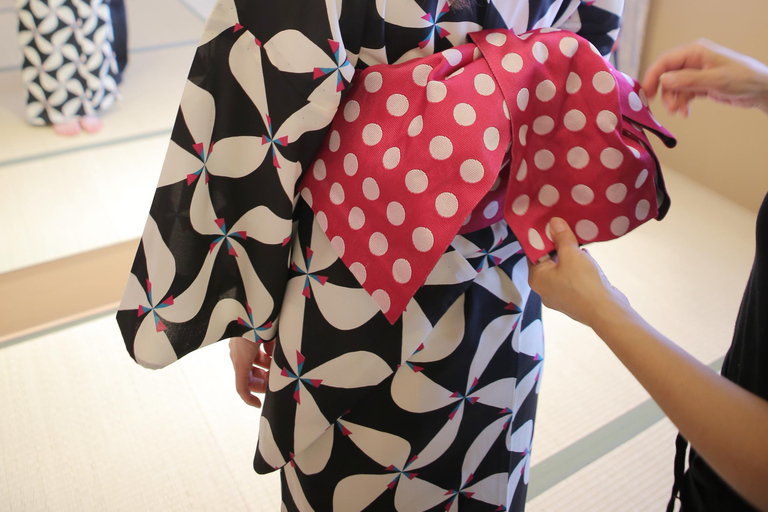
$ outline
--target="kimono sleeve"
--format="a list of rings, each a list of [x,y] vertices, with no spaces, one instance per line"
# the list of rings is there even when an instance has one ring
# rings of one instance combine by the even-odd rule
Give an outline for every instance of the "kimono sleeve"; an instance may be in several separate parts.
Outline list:
[[[335,0],[326,2],[239,0],[218,0],[208,20],[192,64],[149,215],[116,318],[130,354],[141,365],[153,368],[163,367],[194,350],[227,337],[242,336],[256,341],[273,339],[288,277],[296,183],[315,156],[354,72],[347,56],[339,25],[340,9]]]
[[[611,54],[620,29],[620,23],[624,5],[624,0],[592,0],[588,1],[582,0],[576,10],[571,15],[559,28],[574,32],[591,42],[604,57]]]

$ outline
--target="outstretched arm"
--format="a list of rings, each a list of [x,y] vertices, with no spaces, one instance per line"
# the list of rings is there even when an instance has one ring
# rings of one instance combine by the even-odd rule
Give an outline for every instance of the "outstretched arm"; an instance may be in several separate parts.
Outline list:
[[[530,267],[529,281],[532,289],[538,293],[546,306],[560,311],[592,328],[643,386],[682,433],[718,474],[748,501],[762,510],[768,511],[768,430],[768,402],[745,390],[711,370],[657,331],[632,308],[624,295],[612,286],[589,254],[579,248],[574,234],[562,219],[552,219],[550,227],[557,250],[557,261],[548,259]]]
[[[687,116],[690,108],[690,102],[697,97],[708,97],[720,102],[748,108],[758,107],[768,114],[768,66],[756,60],[704,39],[695,42],[679,47],[662,54],[648,69],[643,80],[643,87],[649,97],[655,96],[660,87],[662,101],[671,113],[680,112]]]

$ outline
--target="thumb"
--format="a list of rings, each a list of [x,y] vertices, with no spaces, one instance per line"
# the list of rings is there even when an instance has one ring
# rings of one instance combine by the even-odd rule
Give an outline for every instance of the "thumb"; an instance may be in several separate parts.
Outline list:
[[[578,241],[575,235],[568,225],[566,221],[559,217],[555,217],[550,220],[550,231],[556,249],[559,256],[562,250],[570,248],[578,250]]]

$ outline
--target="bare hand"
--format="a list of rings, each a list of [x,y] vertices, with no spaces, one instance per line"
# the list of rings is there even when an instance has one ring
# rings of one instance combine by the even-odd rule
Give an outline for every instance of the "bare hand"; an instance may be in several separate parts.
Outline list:
[[[544,260],[535,265],[529,262],[529,283],[532,289],[540,295],[543,303],[548,307],[562,312],[575,320],[591,327],[600,309],[614,306],[629,307],[629,302],[623,294],[611,285],[594,259],[584,250],[579,247],[576,237],[563,219],[553,218],[550,222],[550,229],[557,252],[557,258]]]
[[[643,88],[650,98],[655,96],[660,86],[662,101],[671,113],[680,112],[687,116],[690,109],[690,102],[697,97],[707,97],[723,103],[749,108],[758,107],[768,113],[768,66],[756,60],[711,42],[705,39],[669,51],[660,56],[648,69],[643,80]]]
[[[253,393],[264,393],[266,390],[274,345],[274,341],[266,343],[256,343],[245,338],[230,338],[230,355],[235,372],[236,388],[238,394],[246,404],[256,407],[261,407],[261,401]]]

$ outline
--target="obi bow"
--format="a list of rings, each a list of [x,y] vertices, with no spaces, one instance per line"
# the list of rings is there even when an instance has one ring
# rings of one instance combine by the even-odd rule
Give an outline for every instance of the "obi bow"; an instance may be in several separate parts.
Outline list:
[[[340,107],[321,149],[299,186],[299,192],[312,209],[335,250],[391,323],[397,319],[458,232],[474,231],[505,218],[532,262],[554,249],[547,224],[554,215],[564,218],[574,229],[580,243],[609,240],[625,234],[651,218],[662,218],[669,206],[658,162],[642,129],[654,132],[671,148],[676,139],[652,117],[639,83],[612,67],[588,41],[572,33],[555,29],[542,29],[517,36],[509,30],[487,30],[470,35],[470,42],[427,57],[396,65],[374,65],[361,72]]]

